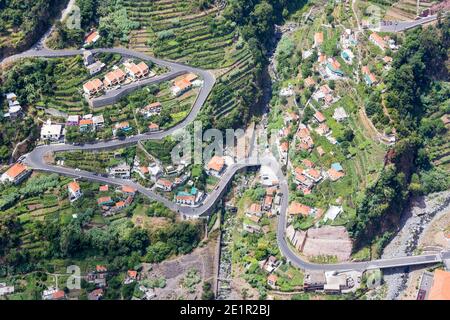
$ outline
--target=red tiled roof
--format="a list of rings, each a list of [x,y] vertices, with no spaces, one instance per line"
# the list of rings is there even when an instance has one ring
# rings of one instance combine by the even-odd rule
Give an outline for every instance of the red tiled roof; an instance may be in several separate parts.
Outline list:
[[[80,187],[78,183],[74,181],[73,181],[68,184],[68,188],[73,192],[78,192],[80,189]]]
[[[14,179],[21,174],[27,170],[27,167],[24,165],[20,163],[15,163],[14,165],[9,168],[6,172],[6,173],[10,178]]]
[[[215,156],[213,157],[212,157],[207,166],[208,171],[209,170],[213,170],[217,172],[221,172],[222,171],[225,164],[225,161],[223,157]]]
[[[288,212],[291,215],[296,215],[300,214],[306,216],[310,214],[311,210],[311,208],[310,207],[294,201],[289,205]]]

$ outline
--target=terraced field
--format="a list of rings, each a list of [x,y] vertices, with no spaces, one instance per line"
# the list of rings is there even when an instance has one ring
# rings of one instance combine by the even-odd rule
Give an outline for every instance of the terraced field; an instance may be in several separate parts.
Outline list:
[[[431,7],[437,1],[420,1],[418,11],[417,8],[417,0],[402,0],[398,1],[392,0],[384,0],[380,1],[378,0],[376,1],[370,1],[372,4],[377,5],[382,7],[386,10],[384,18],[386,20],[403,20],[407,21],[410,20],[414,20],[417,15],[417,11],[421,12],[425,9]]]
[[[213,93],[217,98],[212,100],[213,115],[214,113],[216,119],[222,118],[228,115],[235,110],[234,112],[239,112],[239,106],[241,102],[241,90],[245,90],[245,87],[250,83],[254,83],[255,79],[255,74],[253,68],[255,64],[251,54],[247,49],[241,49],[241,50],[234,52],[232,56],[237,61],[232,68],[219,79],[215,89],[214,89]]]
[[[37,105],[39,106],[49,108],[53,108],[69,114],[80,114],[89,107],[82,95],[82,85],[91,78],[83,65],[83,61],[80,55],[75,57],[59,59],[58,64],[55,70],[54,94],[46,98]],[[103,73],[95,76],[100,77],[113,65],[119,62],[122,57],[119,55],[111,55],[106,60],[102,59],[106,64],[106,66]]]
[[[132,32],[130,44],[133,49],[139,51],[205,68],[218,68],[234,62],[229,60],[229,52],[233,45],[234,32],[233,28],[225,28],[219,16],[220,12],[216,6],[201,10],[197,1],[163,0],[125,0],[124,4],[131,19],[140,23],[142,29]]]

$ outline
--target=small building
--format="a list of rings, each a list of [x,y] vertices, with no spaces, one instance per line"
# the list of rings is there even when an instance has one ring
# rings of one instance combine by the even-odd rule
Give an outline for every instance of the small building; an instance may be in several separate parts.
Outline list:
[[[17,184],[21,183],[24,179],[26,179],[31,172],[26,166],[21,163],[16,163],[8,169],[5,173],[4,172],[0,178],[0,179],[2,183],[9,182],[14,183],[12,184]]]
[[[89,131],[93,128],[93,120],[91,119],[81,119],[79,122],[79,124],[80,132],[84,132]]]
[[[63,290],[58,290],[52,287],[51,287],[46,290],[43,291],[42,295],[42,299],[45,300],[64,300],[65,298],[65,294]]]
[[[110,174],[117,178],[125,179],[129,179],[131,175],[131,166],[125,163],[122,163],[118,165],[109,169]]]
[[[218,177],[220,177],[224,170],[225,166],[225,160],[223,157],[217,156],[213,156],[210,160],[207,165],[207,170],[208,174]]]
[[[41,140],[58,141],[62,138],[63,134],[63,129],[62,125],[58,124],[52,124],[50,118],[42,127],[40,137],[41,135]]]
[[[73,181],[68,184],[69,201],[72,202],[73,202],[79,199],[82,195],[81,189],[79,184],[75,181]]]
[[[95,62],[91,64],[86,67],[90,74],[92,76],[100,72],[105,66],[105,64],[100,61],[95,61]]]
[[[314,43],[313,47],[315,48],[318,47],[322,45],[324,40],[324,36],[323,32],[317,32],[316,34],[315,32],[314,39]]]
[[[80,119],[79,115],[69,115],[67,118],[66,122],[66,126],[77,126],[79,125],[79,121]]]
[[[383,51],[385,51],[387,45],[384,39],[376,33],[374,32],[369,36],[369,40]]]
[[[96,130],[97,129],[102,128],[104,125],[104,119],[103,115],[99,115],[97,116],[93,116],[92,118],[92,122]]]
[[[141,113],[145,115],[147,117],[160,114],[162,109],[162,106],[160,102],[155,102],[148,105],[141,110]]]
[[[99,192],[108,192],[109,190],[109,186],[107,185],[103,185],[99,187]]]
[[[117,123],[115,126],[116,133],[119,130],[121,130],[125,132],[129,132],[128,131],[132,130],[132,128],[129,123],[128,121],[122,121],[124,122]]]
[[[104,197],[99,197],[97,201],[98,205],[103,206],[108,206],[112,204],[113,202],[111,198],[112,197],[106,196]]]
[[[87,50],[83,52],[83,61],[85,66],[88,66],[94,63],[95,61],[93,53],[89,50]]]
[[[175,202],[178,204],[183,205],[187,205],[191,206],[195,205],[196,201],[196,195],[190,194],[192,193],[183,192],[179,192],[176,196],[175,198]]]
[[[334,119],[339,122],[345,121],[348,117],[348,116],[344,108],[343,107],[339,107],[334,110],[333,119]]]
[[[99,288],[92,291],[88,294],[88,300],[93,300],[98,301],[96,300],[101,300],[104,294],[104,290],[101,288]]]
[[[263,213],[261,204],[257,203],[252,203],[249,208],[246,212],[246,215],[250,217],[253,216],[261,217]]]
[[[316,183],[318,183],[322,178],[321,172],[313,168],[309,168],[309,169],[303,171],[303,174],[307,177],[312,180]]]
[[[450,300],[450,272],[442,270],[435,270],[433,278],[433,282],[428,295],[428,300]]]
[[[160,128],[158,124],[151,122],[148,126],[149,133],[150,132],[156,132],[160,130]]]
[[[334,221],[335,219],[343,210],[341,206],[335,206],[331,205],[328,209],[325,214],[324,219],[325,222],[329,220]]]
[[[123,185],[121,189],[121,192],[127,195],[136,195],[134,194],[138,191],[136,189],[130,186],[124,185]]]
[[[304,290],[307,291],[312,291],[323,290],[326,283],[326,280],[325,275],[323,271],[309,271],[311,272],[306,273],[304,277]]]
[[[156,181],[156,187],[164,191],[168,192],[172,191],[173,187],[173,183],[170,181],[166,179],[161,178]]]
[[[94,30],[91,31],[91,32],[86,35],[85,40],[85,45],[90,45],[94,43],[100,39],[100,36],[98,32]]]
[[[296,215],[309,216],[313,211],[314,210],[310,207],[295,201],[291,203],[288,208],[288,214],[291,215]]]
[[[14,286],[7,286],[6,283],[0,283],[0,297],[2,296],[6,296],[6,295],[14,293],[15,289]]]
[[[271,288],[275,288],[276,286],[276,285],[278,278],[275,274],[270,274],[267,279],[267,283]]]
[[[273,203],[273,199],[274,199],[272,195],[266,195],[264,199],[263,206],[263,210],[267,211],[271,210]]]
[[[192,88],[192,83],[188,80],[185,78],[178,80],[175,81],[173,86],[171,88],[172,95],[176,97],[181,95]]]
[[[128,270],[127,273],[127,275],[124,282],[125,284],[129,284],[134,282],[137,281],[138,277],[138,272],[134,270]]]
[[[104,84],[100,79],[96,78],[96,79],[91,80],[84,84],[83,86],[83,90],[86,95],[91,96],[92,96],[101,92],[104,90]]]
[[[141,62],[138,64],[136,64],[132,62],[128,62],[124,63],[126,73],[134,80],[140,79],[145,77],[148,76],[150,71],[148,66],[145,62]]]
[[[104,81],[104,85],[107,87],[111,87],[122,83],[126,78],[126,74],[119,68],[117,68],[117,69],[110,72],[105,75]]]

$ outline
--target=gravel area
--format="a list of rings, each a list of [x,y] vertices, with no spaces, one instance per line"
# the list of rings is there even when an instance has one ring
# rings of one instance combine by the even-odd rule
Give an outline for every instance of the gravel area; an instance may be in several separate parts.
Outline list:
[[[448,191],[432,194],[426,197],[421,197],[413,201],[411,207],[405,211],[401,219],[400,227],[400,231],[386,247],[381,258],[388,258],[408,255],[412,255],[417,245],[424,230],[430,223],[433,219],[438,218],[447,213],[450,208],[450,191]],[[384,281],[387,287],[385,299],[390,300],[397,299],[402,291],[406,288],[406,284],[408,279],[409,268],[399,268],[390,270],[384,272]]]

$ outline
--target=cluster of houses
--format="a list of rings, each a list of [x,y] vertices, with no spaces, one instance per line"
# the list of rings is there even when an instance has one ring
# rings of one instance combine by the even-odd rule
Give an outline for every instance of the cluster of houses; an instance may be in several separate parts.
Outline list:
[[[104,78],[103,81],[97,78],[93,79],[89,81],[83,85],[83,90],[87,97],[89,98],[102,93],[106,90],[109,90],[126,82],[130,83],[131,82],[146,78],[155,76],[155,73],[151,71],[147,64],[145,62],[141,62],[137,64],[131,61],[128,61],[123,64],[125,71],[118,67],[117,66],[113,67],[113,70],[107,73]]]
[[[111,216],[117,213],[127,207],[131,205],[134,199],[135,195],[137,191],[136,189],[130,186],[125,185],[115,191],[120,194],[122,199],[118,201],[114,201],[111,196],[106,195],[109,191],[109,185],[104,185],[99,187],[99,191],[102,195],[97,199],[97,203],[101,209],[103,216]]]
[[[66,120],[66,126],[69,127],[79,127],[79,131],[82,132],[87,132],[103,128],[105,123],[104,118],[102,114],[95,116],[92,115],[92,114],[88,114],[83,116],[75,115],[69,115]]]
[[[7,92],[6,97],[8,104],[8,112],[4,113],[3,117],[13,120],[17,119],[23,116],[23,111],[15,93],[8,93]]]
[[[193,73],[189,73],[180,79],[176,79],[173,83],[173,85],[171,88],[171,92],[174,97],[177,97],[188,91],[192,88],[201,86],[204,83],[200,80],[199,80],[197,75]]]
[[[314,36],[314,42],[313,49],[317,49],[318,55],[318,61],[319,63],[318,70],[321,76],[325,79],[335,80],[344,77],[344,73],[342,69],[339,61],[334,57],[326,57],[325,53],[321,52],[321,47],[324,41],[324,36],[323,32],[317,32]]]
[[[326,108],[330,106],[339,100],[339,97],[335,97],[333,94],[334,90],[330,88],[327,84],[325,84],[321,86],[313,93],[312,98],[319,103],[323,103],[323,107]],[[311,78],[306,78],[305,82],[311,83]],[[311,86],[314,86],[315,84],[313,81]]]
[[[262,218],[266,214],[270,218],[276,216],[278,212],[278,208],[281,202],[281,198],[282,194],[280,194],[277,186],[272,186],[267,188],[263,199],[259,202],[255,202],[250,205],[245,212],[245,218],[243,222],[243,230],[250,233],[260,233],[261,231],[265,232],[264,227],[261,227],[259,224]]]
[[[84,45],[85,47],[93,44],[99,40],[100,38],[100,34],[94,29],[92,29],[85,37],[85,43]]]

